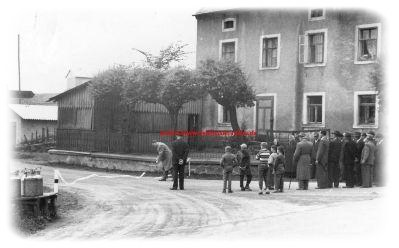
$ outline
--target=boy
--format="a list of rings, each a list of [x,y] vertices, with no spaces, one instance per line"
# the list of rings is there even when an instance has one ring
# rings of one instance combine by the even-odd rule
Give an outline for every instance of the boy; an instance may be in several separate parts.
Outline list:
[[[283,192],[284,182],[283,178],[285,170],[285,161],[284,150],[282,146],[279,146],[277,149],[277,153],[278,155],[275,161],[274,166],[274,174],[275,188],[277,190],[272,193],[281,193]]]
[[[271,147],[271,154],[268,160],[268,165],[267,182],[267,186],[269,190],[274,190],[274,171],[275,161],[278,156],[277,151],[277,146],[273,145]]]
[[[268,160],[270,156],[270,152],[267,148],[267,143],[265,142],[261,142],[261,150],[257,153],[255,158],[261,162],[258,166],[259,182],[259,195],[263,194],[263,181],[265,184],[265,194],[271,194],[268,190],[267,184],[267,180]]]
[[[252,179],[252,174],[250,166],[250,155],[247,149],[247,145],[245,144],[241,144],[240,146],[241,150],[237,152],[237,160],[239,164],[240,172],[240,185],[241,191],[252,191],[250,187],[249,186]],[[246,175],[247,181],[244,188],[244,178]]]
[[[226,185],[228,182],[228,193],[234,193],[231,189],[231,185],[232,173],[234,167],[237,166],[237,160],[235,155],[231,153],[231,147],[226,145],[225,149],[225,153],[222,157],[220,164],[223,169],[223,189],[222,193],[226,193]]]

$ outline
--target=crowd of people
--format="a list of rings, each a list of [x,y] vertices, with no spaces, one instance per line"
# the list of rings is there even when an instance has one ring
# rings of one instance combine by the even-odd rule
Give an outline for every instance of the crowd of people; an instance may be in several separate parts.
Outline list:
[[[330,140],[327,136],[327,131],[314,132],[312,138],[302,133],[290,133],[289,141],[286,146],[281,145],[278,139],[274,139],[270,147],[267,142],[261,142],[261,148],[254,158],[259,161],[258,165],[259,185],[259,194],[280,193],[284,191],[284,177],[288,164],[294,169],[298,183],[298,190],[307,190],[309,186],[309,180],[315,178],[317,182],[316,189],[335,188],[339,187],[340,182],[345,182],[344,188],[363,187],[370,187],[383,184],[383,136],[372,131],[365,133],[356,132],[352,134],[348,132],[342,134],[338,131],[332,132]],[[160,181],[166,181],[169,172],[171,171],[173,176],[173,185],[171,190],[177,189],[184,190],[184,169],[189,152],[188,144],[178,135],[176,140],[172,142],[170,150],[165,143],[154,141],[153,145],[157,147],[158,153],[157,163],[161,163],[164,172]],[[251,163],[251,157],[247,146],[244,142],[236,154],[232,153],[232,147],[226,146],[220,162],[223,173],[223,193],[233,193],[231,185],[234,168],[238,167],[241,191],[252,191],[250,184],[252,180]]]

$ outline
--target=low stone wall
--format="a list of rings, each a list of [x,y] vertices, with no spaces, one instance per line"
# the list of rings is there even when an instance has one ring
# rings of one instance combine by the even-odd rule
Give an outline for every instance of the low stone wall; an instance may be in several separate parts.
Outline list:
[[[50,158],[49,163],[59,163],[85,167],[134,172],[162,172],[161,168],[155,164],[156,157],[143,156],[137,155],[113,154],[103,153],[97,153],[81,152],[61,150],[54,150],[49,150]],[[202,175],[222,175],[222,170],[219,164],[220,160],[207,160],[207,161],[196,159],[191,159],[190,166],[186,164],[186,169],[191,168],[191,174]],[[251,169],[254,176],[257,176],[257,160],[251,165]]]

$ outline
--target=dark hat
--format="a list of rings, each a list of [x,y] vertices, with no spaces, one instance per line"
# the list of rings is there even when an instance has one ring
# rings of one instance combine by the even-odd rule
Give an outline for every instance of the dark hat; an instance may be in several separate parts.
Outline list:
[[[344,137],[349,138],[351,138],[351,133],[347,132],[345,132],[344,135]],[[360,134],[360,133],[359,132],[359,134]]]
[[[368,135],[372,135],[375,136],[375,132],[371,130],[367,132]]]
[[[323,130],[319,132],[323,135],[326,135],[327,134],[326,130]]]
[[[362,131],[361,136],[366,137],[366,133],[364,131],[363,133]]]

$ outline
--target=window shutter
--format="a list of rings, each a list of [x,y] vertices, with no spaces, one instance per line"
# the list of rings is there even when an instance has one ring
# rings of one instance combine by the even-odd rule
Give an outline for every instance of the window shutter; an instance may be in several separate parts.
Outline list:
[[[298,48],[299,54],[298,59],[299,57],[299,63],[302,64],[306,62],[305,59],[305,35],[299,35],[298,39],[299,49]]]

